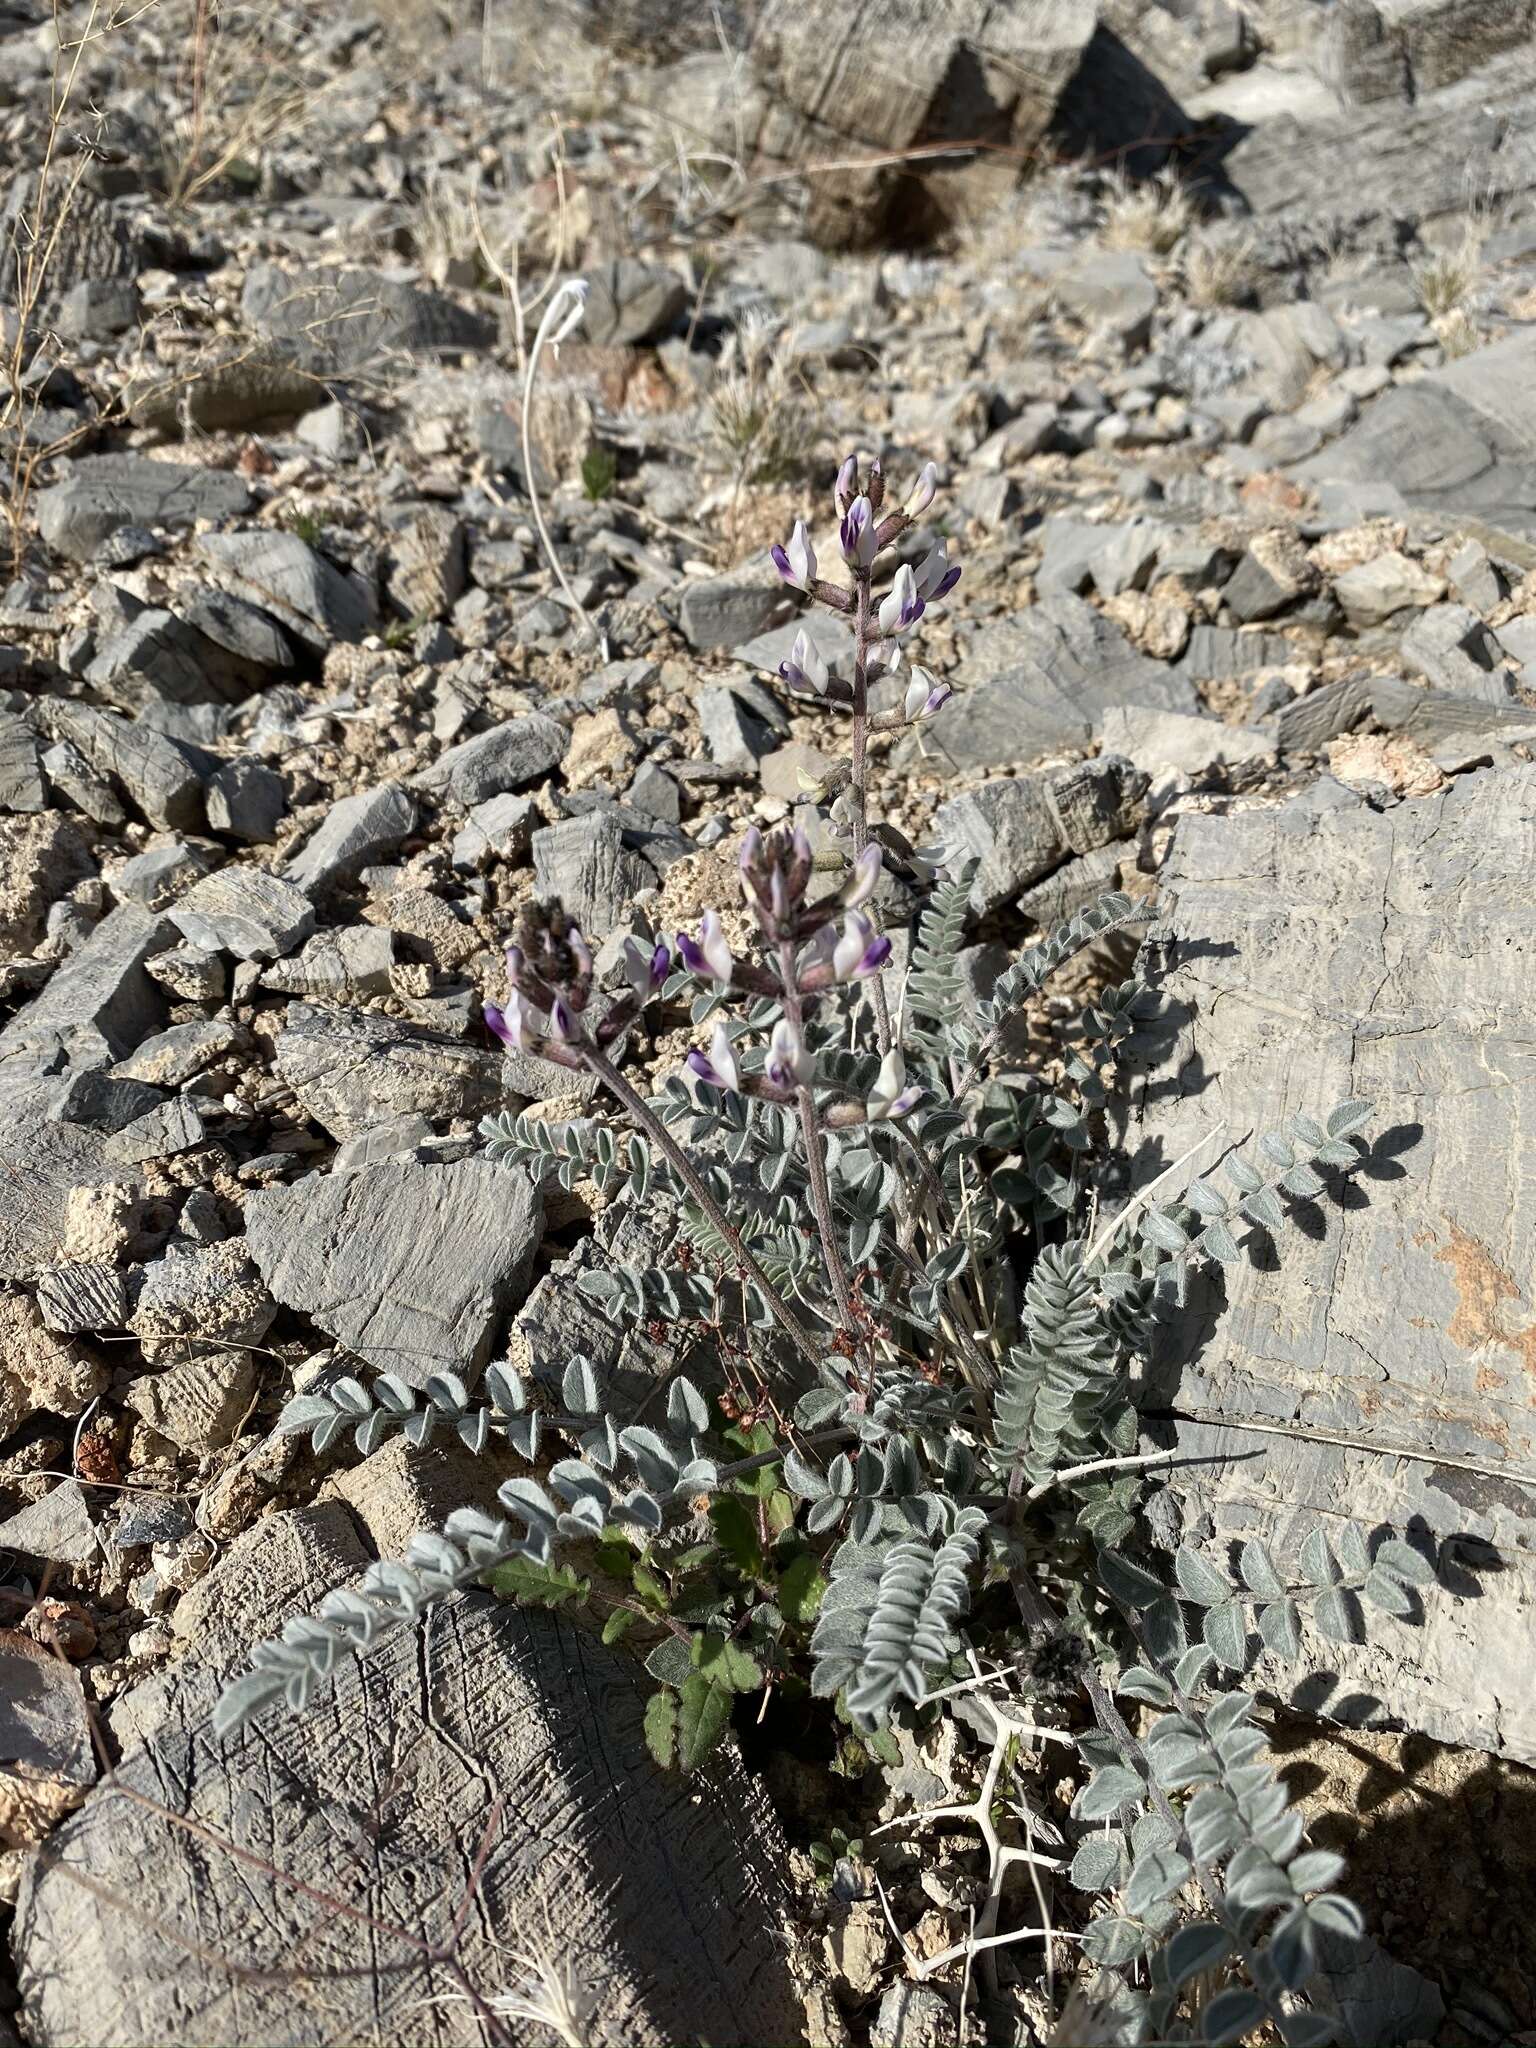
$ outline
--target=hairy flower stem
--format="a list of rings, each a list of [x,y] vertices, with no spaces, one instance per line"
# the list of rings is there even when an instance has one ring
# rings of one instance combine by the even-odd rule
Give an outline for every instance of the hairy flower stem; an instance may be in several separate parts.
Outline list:
[[[634,1122],[661,1151],[694,1200],[735,1256],[741,1269],[759,1291],[774,1318],[813,1370],[819,1365],[822,1351],[767,1277],[733,1225],[710,1194],[704,1182],[668,1130],[635,1089],[594,1045],[584,1044],[580,1054],[586,1067],[626,1110]]]
[[[867,570],[855,573],[855,650],[852,684],[852,718],[850,798],[853,828],[853,856],[856,861],[869,841],[867,781],[868,697],[868,672],[871,618],[871,577]],[[893,1041],[889,1008],[882,975],[873,977],[873,992],[879,1049],[883,1057],[890,1049]],[[878,932],[883,930],[883,923],[873,903],[868,907]]]
[[[857,1340],[857,1328],[849,1282],[833,1217],[823,1137],[811,1088],[801,1085],[795,1093],[813,1208],[822,1242],[823,1258],[843,1329],[852,1342]],[[785,940],[778,949],[784,1013],[798,1040],[803,1038],[803,1001],[797,983],[796,949],[792,940]]]

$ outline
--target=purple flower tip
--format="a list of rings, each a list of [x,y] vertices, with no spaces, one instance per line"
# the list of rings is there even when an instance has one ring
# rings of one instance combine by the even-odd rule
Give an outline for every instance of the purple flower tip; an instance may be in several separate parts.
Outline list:
[[[497,1038],[510,1047],[515,1047],[515,1040],[507,1024],[502,1007],[487,1002],[483,1007],[483,1018],[488,1028]]]
[[[786,549],[780,544],[773,544],[770,549],[770,555],[775,567],[783,580],[792,584],[796,582]]]
[[[956,564],[950,567],[933,594],[935,598],[940,598],[946,595],[958,582],[962,572],[961,565]]]

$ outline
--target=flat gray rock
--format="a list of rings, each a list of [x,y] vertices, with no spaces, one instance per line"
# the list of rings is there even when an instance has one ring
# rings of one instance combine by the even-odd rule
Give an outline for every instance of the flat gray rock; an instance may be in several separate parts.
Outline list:
[[[67,478],[39,494],[35,507],[41,533],[50,546],[73,561],[87,561],[110,535],[126,525],[183,527],[240,516],[251,507],[250,491],[240,479],[218,470],[171,464],[127,453],[86,457],[74,462]]]
[[[1056,815],[1041,782],[1031,777],[991,781],[941,806],[934,819],[935,838],[959,858],[975,858],[978,864],[970,898],[971,912],[982,916],[1012,899],[1066,856],[1067,849]]]
[[[71,1066],[92,1068],[109,1065],[125,1057],[145,1037],[163,1027],[166,1016],[165,992],[145,973],[145,961],[175,941],[176,929],[168,920],[129,903],[112,910],[54,972],[47,984],[0,1032],[0,1054],[62,1052]]]
[[[622,918],[627,907],[641,890],[656,886],[656,871],[641,855],[626,849],[618,820],[603,811],[568,819],[533,833],[532,852],[538,894],[558,897],[594,945],[606,938]]]
[[[501,1054],[466,1045],[374,1013],[293,1003],[274,1046],[273,1061],[278,1078],[293,1090],[305,1111],[333,1137],[341,1141],[412,1114],[438,1121],[476,1117],[497,1106],[505,1094]]]
[[[570,742],[569,729],[543,713],[533,713],[504,722],[448,748],[432,765],[413,778],[417,787],[450,795],[466,809],[540,779],[554,769],[564,757]]]
[[[343,573],[296,534],[268,529],[258,531],[207,534],[198,542],[198,553],[217,582],[228,592],[271,614],[295,638],[322,653],[335,641],[358,641],[377,624],[377,608],[371,592],[355,577]]]
[[[12,1077],[0,1063],[0,1123],[6,1134],[6,1166],[0,1173],[0,1280],[31,1281],[61,1261],[66,1207],[70,1190],[134,1178],[105,1161],[101,1132],[55,1121],[48,1114],[58,1081],[32,1076]]]
[[[418,813],[416,803],[402,785],[386,781],[337,803],[284,871],[289,879],[306,889],[317,889],[333,881],[350,877],[366,864],[395,849],[415,829]]]
[[[132,711],[157,703],[196,704],[240,702],[269,679],[267,672],[209,639],[190,622],[162,608],[151,607],[141,611],[106,642],[85,673],[91,687],[117,707]]]
[[[1523,326],[1502,340],[1475,350],[1418,379],[1386,389],[1336,441],[1291,472],[1304,483],[1392,484],[1412,506],[1450,514],[1471,514],[1520,534],[1536,534],[1536,408],[1531,395],[1536,382],[1536,338]]]
[[[1536,1610],[1536,1312],[1529,1256],[1536,1206],[1523,1137],[1536,1113],[1536,1065],[1530,1058],[1530,983],[1536,952],[1536,767],[1461,776],[1438,794],[1378,812],[1324,783],[1281,807],[1181,818],[1165,880],[1166,919],[1148,943],[1165,949],[1172,1029],[1155,1055],[1131,1133],[1147,1179],[1223,1119],[1233,1139],[1358,1096],[1374,1103],[1370,1159],[1344,1207],[1324,1201],[1310,1227],[1284,1231],[1279,1255],[1225,1267],[1225,1293],[1209,1290],[1160,1338],[1145,1405],[1199,1418],[1178,1426],[1180,1448],[1228,1462],[1177,1468],[1169,1483],[1223,1540],[1260,1534],[1287,1560],[1308,1528],[1352,1517],[1369,1539],[1379,1528],[1450,1539],[1464,1596],[1430,1588],[1421,1630],[1374,1616],[1367,1648],[1310,1640],[1306,1667],[1334,1674],[1332,1687],[1303,1686],[1297,1702],[1358,1722],[1386,1713],[1437,1739],[1536,1760],[1536,1700],[1529,1682],[1532,1617]],[[1304,1434],[1266,1436],[1221,1426],[1225,1418],[1269,1421]],[[1266,1668],[1265,1682],[1290,1697],[1300,1668]],[[1357,1438],[1362,1450],[1307,1440],[1308,1428]],[[1430,1461],[1426,1451],[1487,1466],[1488,1474]],[[1479,1563],[1481,1545],[1498,1552],[1498,1569]]]
[[[227,951],[239,960],[272,961],[300,946],[315,927],[315,911],[305,891],[293,882],[254,866],[230,866],[205,876],[177,899],[166,915],[179,933],[190,943],[206,951]]]
[[[699,652],[738,647],[766,634],[791,608],[792,598],[774,570],[748,566],[719,576],[692,580],[683,587],[680,626],[690,646]]]
[[[595,2000],[582,2036],[596,2048],[659,2048],[702,2039],[730,2048],[803,2039],[806,2023],[784,1960],[788,1902],[779,1873],[785,1852],[764,1793],[731,1747],[692,1777],[659,1773],[646,1753],[642,1724],[646,1685],[634,1662],[559,1617],[476,1596],[447,1602],[419,1631],[397,1631],[298,1714],[270,1716],[240,1738],[216,1741],[205,1718],[217,1687],[200,1669],[159,1687],[159,1725],[29,1867],[13,1930],[28,2037],[41,2048],[111,2041],[115,2048],[161,2048],[166,2041],[239,2042],[243,2048],[329,2048],[336,2042],[388,2041],[392,2048],[449,2048],[465,2039],[463,2009],[441,1998],[442,1972],[425,1970],[382,1928],[402,1926],[416,1942],[441,1941],[460,1909],[497,1798],[502,1802],[458,1953],[482,1995],[511,1987],[520,1972],[512,1951],[553,1942]],[[194,1835],[113,1789],[119,1784],[199,1823]],[[326,1905],[326,1895],[370,1916],[371,1930]],[[263,1873],[262,1863],[302,1880],[310,1895]],[[378,1967],[359,1973],[360,1940]],[[260,1861],[236,1860],[226,1841]]]
[[[581,338],[596,345],[635,345],[654,340],[676,321],[688,305],[689,289],[677,272],[628,257],[585,271],[589,291],[580,331]]]
[[[449,1164],[388,1163],[253,1193],[246,1203],[247,1245],[275,1299],[305,1314],[358,1358],[421,1386],[434,1372],[450,1370],[474,1381],[504,1316],[521,1296],[542,1225],[542,1199],[521,1172],[475,1157]]]
[[[23,717],[0,712],[0,811],[15,813],[39,813],[47,807],[48,796],[41,764],[42,749],[37,736]]]
[[[247,276],[240,306],[246,322],[259,333],[283,344],[294,362],[318,376],[383,368],[391,359],[491,347],[497,339],[498,323],[492,316],[463,309],[439,292],[371,270],[313,266],[292,273],[270,263],[257,265]]]
[[[1018,618],[984,627],[961,646],[963,686],[937,717],[898,745],[893,758],[903,766],[930,759],[957,769],[996,768],[1037,759],[1048,752],[1087,744],[1108,705],[1124,703],[1194,713],[1200,706],[1191,682],[1176,670],[1138,653],[1115,624],[1073,595],[1046,599]]]
[[[171,740],[146,726],[76,703],[50,704],[48,718],[56,737],[73,748],[88,766],[121,789],[132,805],[153,825],[176,830],[199,830],[204,818],[202,779],[190,760]]]

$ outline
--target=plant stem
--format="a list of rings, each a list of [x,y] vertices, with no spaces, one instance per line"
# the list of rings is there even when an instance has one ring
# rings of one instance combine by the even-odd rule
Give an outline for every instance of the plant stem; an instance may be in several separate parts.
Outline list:
[[[667,1159],[700,1209],[731,1249],[742,1270],[760,1292],[771,1314],[813,1369],[819,1365],[823,1352],[777,1291],[674,1138],[636,1090],[597,1048],[589,1044],[582,1046],[583,1063],[624,1108]]]
[[[858,858],[869,841],[867,783],[868,695],[868,668],[871,618],[871,588],[869,571],[856,572],[855,649],[852,688],[852,714],[850,802],[852,811],[854,860]],[[879,1048],[883,1057],[892,1046],[891,1018],[882,974],[876,973],[872,982]],[[873,903],[869,909],[878,930],[884,928]]]
[[[852,1341],[858,1334],[850,1287],[832,1211],[823,1140],[812,1089],[803,1085],[797,1088],[796,1099],[813,1208],[821,1237],[823,1257],[843,1328]],[[803,1002],[796,979],[796,948],[793,940],[785,940],[779,946],[781,998],[786,1020],[798,1039],[803,1040]]]

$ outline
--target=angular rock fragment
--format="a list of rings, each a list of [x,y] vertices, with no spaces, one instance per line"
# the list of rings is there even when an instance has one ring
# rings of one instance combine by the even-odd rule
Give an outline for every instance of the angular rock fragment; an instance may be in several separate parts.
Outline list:
[[[37,813],[47,808],[48,796],[41,763],[42,749],[37,737],[24,718],[8,713],[0,713],[0,811],[15,813]]]
[[[36,1292],[38,1310],[46,1329],[63,1334],[81,1334],[92,1331],[115,1332],[123,1327],[128,1311],[127,1287],[123,1275],[106,1261],[84,1261],[48,1269],[38,1277]]]
[[[587,816],[568,819],[533,834],[532,847],[537,888],[541,895],[558,897],[594,945],[614,929],[637,894],[656,885],[656,872],[642,856],[625,848],[621,826],[611,815],[600,811]]]
[[[1057,820],[1041,782],[1033,777],[994,780],[941,806],[934,819],[936,835],[953,856],[976,858],[978,866],[969,901],[973,912],[983,916],[1013,898],[1060,860],[1066,851]]]
[[[171,1157],[196,1147],[205,1137],[205,1124],[196,1107],[184,1097],[175,1097],[131,1122],[108,1138],[104,1149],[107,1159],[128,1164],[134,1164]]]
[[[109,454],[75,460],[66,480],[38,494],[36,512],[42,536],[56,551],[75,561],[88,561],[101,543],[122,526],[188,526],[204,521],[214,522],[238,516],[250,507],[250,493],[242,480],[217,470],[175,465],[132,454]]]
[[[415,802],[401,785],[387,781],[336,803],[296,857],[290,860],[284,873],[301,888],[315,891],[330,882],[347,878],[381,854],[393,852],[415,828],[418,814]]]
[[[333,1137],[341,1140],[416,1113],[437,1121],[478,1117],[497,1104],[504,1093],[500,1053],[463,1045],[390,1018],[348,1008],[328,1008],[294,1002],[273,1050],[276,1075],[294,1092],[305,1111]]]
[[[250,757],[241,757],[221,767],[209,782],[204,796],[210,829],[249,844],[268,843],[275,838],[277,826],[287,808],[287,792],[281,775]]]
[[[1401,640],[1400,650],[1404,663],[1412,670],[1423,674],[1439,689],[1480,698],[1492,704],[1507,704],[1511,698],[1510,678],[1498,666],[1502,651],[1497,637],[1469,607],[1435,603],[1419,614]]]
[[[198,543],[198,553],[221,585],[277,619],[298,640],[323,653],[335,640],[356,641],[375,626],[377,614],[372,595],[357,577],[344,574],[296,534],[273,530],[207,534]]]
[[[0,1054],[19,1052],[62,1052],[71,1066],[100,1067],[123,1057],[144,1037],[164,1025],[164,996],[145,972],[145,961],[175,939],[176,931],[167,919],[153,915],[132,904],[122,904],[108,914],[55,972],[45,988],[0,1031]]]
[[[75,749],[94,770],[117,784],[149,824],[168,829],[197,831],[203,822],[202,780],[195,766],[173,742],[145,726],[82,705],[58,703],[49,707],[49,720],[56,735]]]
[[[559,765],[569,745],[570,735],[564,725],[540,712],[506,721],[447,749],[434,764],[414,778],[418,787],[448,794],[467,809],[537,780]]]
[[[770,569],[750,576],[738,570],[720,576],[690,581],[684,588],[681,609],[681,629],[690,646],[700,652],[735,647],[765,633],[790,610],[790,598],[780,579]]]
[[[1176,670],[1138,654],[1118,628],[1078,598],[1065,595],[1046,599],[1019,618],[980,629],[961,650],[969,684],[921,734],[902,741],[892,757],[899,765],[936,758],[957,768],[997,768],[1088,742],[1107,705],[1138,702],[1150,708],[1194,712],[1199,704],[1190,682]]]
[[[128,1327],[144,1340],[190,1337],[205,1342],[248,1345],[260,1343],[276,1313],[274,1303],[260,1280],[245,1245],[237,1238],[206,1247],[174,1247],[146,1266]]]
[[[1105,712],[1103,726],[1105,750],[1123,756],[1145,774],[1154,775],[1170,769],[1194,777],[1216,767],[1252,766],[1274,761],[1276,746],[1268,733],[1224,724],[1219,720],[1119,705]]]
[[[274,964],[264,972],[261,985],[276,992],[341,1000],[364,994],[385,994],[390,988],[395,955],[392,931],[373,924],[333,928],[315,933],[297,955]]]
[[[68,1566],[86,1565],[97,1555],[98,1539],[80,1483],[70,1480],[52,1488],[42,1499],[30,1504],[0,1524],[0,1547],[27,1557]]]
[[[305,891],[292,882],[253,866],[233,866],[212,872],[176,899],[166,916],[186,941],[207,951],[226,951],[239,960],[271,961],[292,951],[313,931],[316,913]]]
[[[251,1194],[246,1204],[247,1244],[276,1300],[303,1313],[360,1359],[421,1386],[433,1372],[451,1370],[472,1381],[486,1360],[497,1326],[524,1286],[541,1227],[541,1197],[520,1172],[474,1158],[443,1165],[392,1163]]]
[[[244,319],[262,335],[284,344],[296,364],[318,376],[380,369],[389,359],[452,350],[477,350],[493,345],[498,334],[495,319],[463,309],[440,293],[369,270],[313,266],[290,273],[273,264],[259,264],[248,273],[241,298]]]

